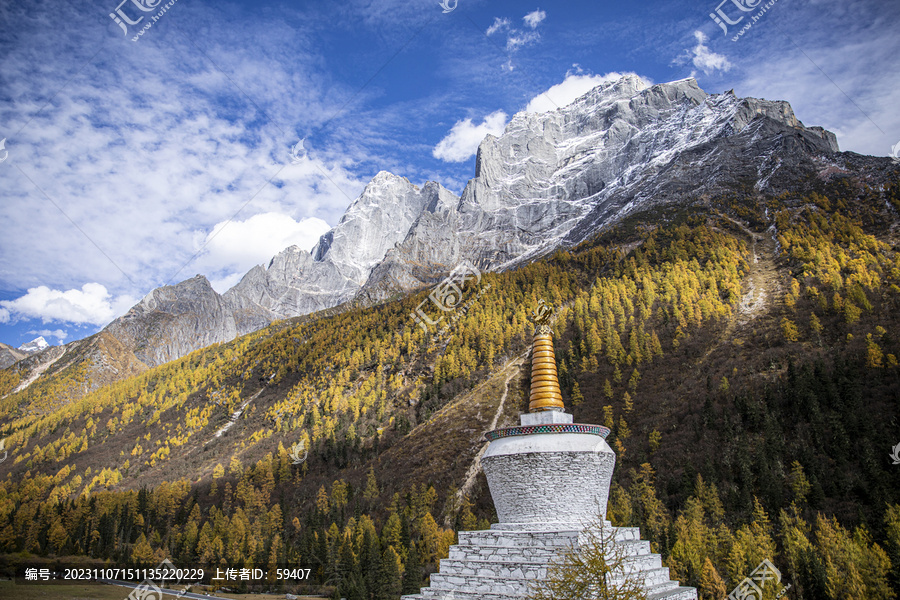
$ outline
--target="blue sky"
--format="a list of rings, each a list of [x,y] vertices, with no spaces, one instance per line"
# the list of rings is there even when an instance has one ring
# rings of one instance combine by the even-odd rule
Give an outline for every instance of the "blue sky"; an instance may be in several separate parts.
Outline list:
[[[388,170],[419,184],[434,179],[458,194],[474,172],[474,152],[485,133],[498,134],[516,111],[554,109],[618,73],[636,73],[655,84],[694,76],[707,92],[788,100],[805,125],[820,125],[837,133],[842,149],[885,157],[900,139],[900,37],[894,33],[900,9],[897,2],[763,0],[542,3],[465,0],[394,1],[348,0],[337,2],[207,0],[11,0],[0,4],[0,191],[0,341],[17,346],[43,333],[51,343],[71,341],[97,331],[155,287],[204,273],[223,292],[248,270],[293,243],[309,250],[379,170]],[[723,31],[709,13],[741,21]],[[109,15],[117,12],[137,24],[121,27]],[[768,3],[770,7],[739,37],[734,37]]]

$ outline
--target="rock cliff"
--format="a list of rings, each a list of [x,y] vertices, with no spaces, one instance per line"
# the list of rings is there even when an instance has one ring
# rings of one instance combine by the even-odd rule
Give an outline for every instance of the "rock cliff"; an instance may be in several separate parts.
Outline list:
[[[202,276],[152,291],[126,315],[106,328],[148,365],[160,364],[198,348],[259,329],[274,320],[303,315],[356,299],[368,304],[436,282],[465,260],[484,270],[501,270],[580,242],[638,208],[660,203],[695,202],[735,189],[786,190],[799,179],[812,175],[839,150],[834,134],[820,128],[803,126],[787,102],[735,97],[733,91],[709,96],[691,79],[650,86],[634,75],[597,87],[569,105],[548,113],[516,113],[500,137],[488,135],[479,146],[475,174],[459,197],[433,181],[419,188],[404,178],[382,171],[375,176],[333,229],[323,236],[310,253],[293,245],[276,255],[267,266],[254,267],[231,289],[219,296]]]

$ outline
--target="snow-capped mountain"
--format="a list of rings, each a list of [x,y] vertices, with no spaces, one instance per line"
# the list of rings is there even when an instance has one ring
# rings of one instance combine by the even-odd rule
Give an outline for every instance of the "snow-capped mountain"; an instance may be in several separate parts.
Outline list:
[[[367,281],[373,268],[383,261],[388,251],[408,237],[411,228],[423,213],[437,206],[454,206],[459,198],[438,184],[430,183],[420,189],[404,178],[382,171],[376,175],[347,210],[336,227],[322,237],[311,253],[294,246],[286,249],[274,257],[267,268],[255,267],[234,287],[224,294],[230,305],[253,312],[258,307],[265,308],[267,320],[296,316],[331,307],[353,298]]]
[[[17,349],[28,354],[33,354],[41,351],[51,346],[41,335],[39,337],[22,345]]]
[[[811,176],[840,155],[835,135],[818,127],[804,127],[786,102],[737,97],[731,92],[709,96],[691,79],[650,86],[637,76],[627,76],[600,86],[568,105],[551,113],[517,113],[500,137],[487,136],[479,147],[475,175],[459,197],[433,181],[419,188],[404,178],[382,171],[376,175],[334,228],[309,252],[295,246],[278,253],[266,267],[257,266],[222,296],[216,293],[203,276],[155,290],[107,329],[149,365],[160,364],[200,347],[259,329],[274,320],[306,314],[356,298],[368,303],[436,282],[464,260],[484,270],[501,270],[581,241],[636,210],[661,203],[701,201],[738,188],[769,192],[788,189],[801,178]]]
[[[438,271],[467,259],[489,269],[502,269],[561,247],[577,244],[605,226],[648,204],[681,200],[726,189],[747,178],[762,187],[788,162],[839,151],[835,135],[820,128],[806,128],[795,117],[789,103],[737,98],[732,92],[709,96],[691,79],[648,87],[640,77],[628,76],[598,87],[571,104],[548,114],[517,113],[500,137],[489,136],[481,143],[476,162],[476,177],[468,183],[456,207],[423,213],[402,244],[377,267],[363,291],[376,300],[400,287],[410,288],[423,280],[415,274],[429,264]],[[792,147],[801,150],[795,157]]]

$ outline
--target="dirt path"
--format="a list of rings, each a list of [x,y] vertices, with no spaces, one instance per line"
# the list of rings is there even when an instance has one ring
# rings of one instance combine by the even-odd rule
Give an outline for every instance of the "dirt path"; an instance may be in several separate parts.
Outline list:
[[[725,215],[718,215],[729,221],[739,228],[750,240],[751,259],[748,273],[745,277],[745,292],[729,320],[725,331],[718,340],[703,356],[697,364],[701,364],[725,342],[735,339],[737,332],[763,313],[764,310],[780,292],[777,269],[775,264],[776,248],[775,241],[770,237],[753,232],[742,223]]]
[[[489,442],[485,442],[482,447],[476,455],[466,474],[463,485],[459,489],[457,493],[455,502],[458,507],[463,498],[471,493],[473,487],[478,474],[481,470],[481,459],[489,445]],[[521,356],[509,363],[504,369],[504,371],[511,371],[506,378],[504,384],[504,390],[489,429],[492,430],[496,428],[505,406],[505,402],[509,391],[509,383],[518,373],[530,350]]]
[[[734,327],[748,323],[762,313],[768,302],[778,294],[779,288],[778,277],[775,262],[775,241],[769,237],[751,231],[742,223],[724,215],[720,215],[741,229],[751,240],[751,255],[750,270],[746,278],[746,291],[738,306],[732,322],[729,326],[729,333]]]
[[[205,445],[211,443],[214,439],[219,438],[231,428],[235,425],[238,420],[247,406],[261,394],[266,389],[264,386],[243,403],[240,406],[231,416],[228,423],[227,423],[215,433],[213,438],[207,441]]]

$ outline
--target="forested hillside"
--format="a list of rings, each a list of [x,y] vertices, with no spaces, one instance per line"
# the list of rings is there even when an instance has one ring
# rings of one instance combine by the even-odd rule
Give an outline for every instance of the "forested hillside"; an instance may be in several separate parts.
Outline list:
[[[0,432],[10,456],[0,466],[0,553],[47,556],[81,556],[139,565],[170,557],[176,564],[285,565],[312,569],[311,585],[347,598],[393,598],[418,589],[462,529],[486,528],[495,516],[482,474],[467,486],[466,473],[492,420],[509,425],[526,405],[530,328],[526,316],[541,299],[560,308],[553,328],[561,386],[577,422],[603,423],[613,431],[608,441],[618,456],[608,518],[618,525],[639,525],[683,585],[697,586],[704,598],[720,598],[766,557],[792,582],[791,598],[890,598],[900,591],[900,469],[888,455],[900,439],[900,237],[900,179],[882,189],[842,175],[809,181],[798,194],[767,197],[750,190],[632,215],[588,242],[524,267],[470,281],[446,332],[419,327],[411,315],[430,290],[383,304],[286,321],[81,395],[68,392],[83,383],[84,365],[74,363],[18,393],[9,394],[21,377],[15,366],[0,375]],[[296,466],[289,450],[299,444],[310,452]]]

